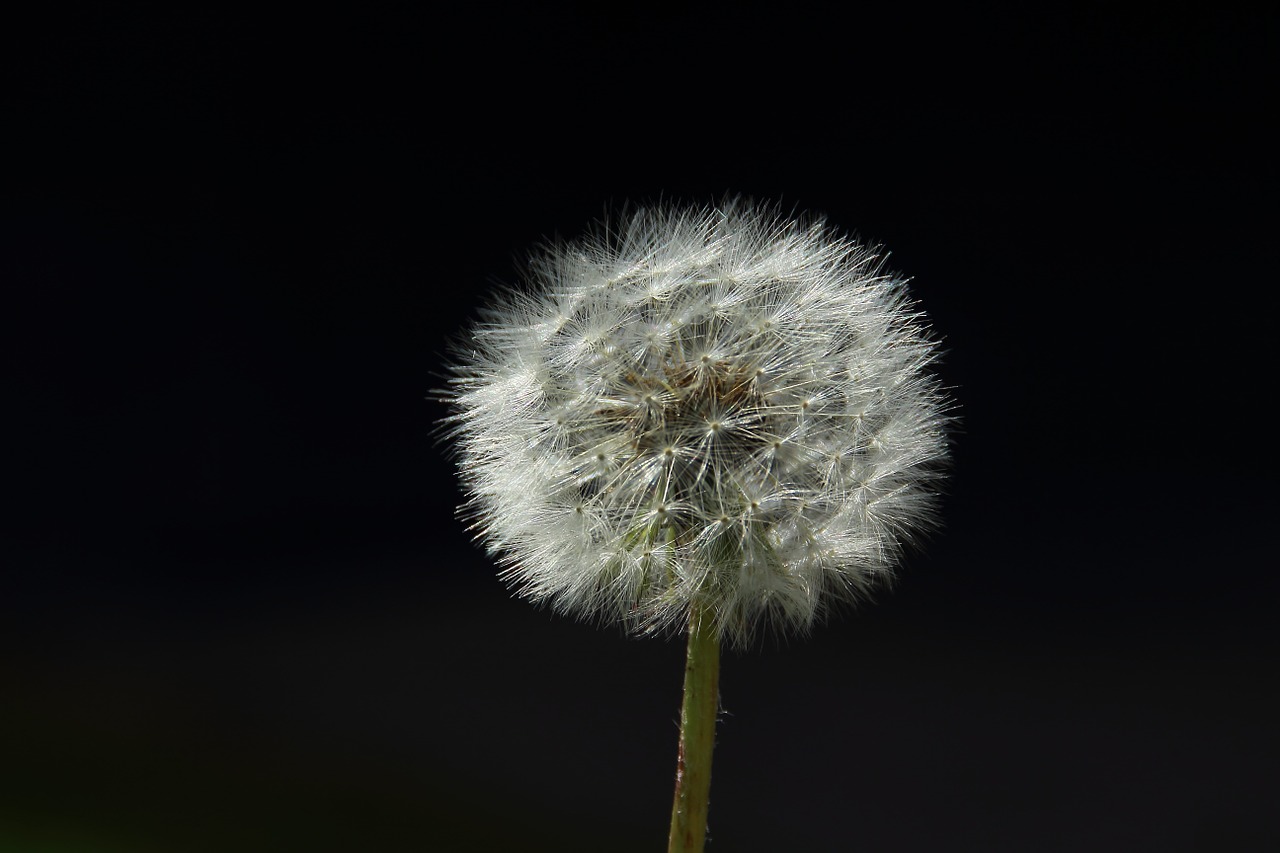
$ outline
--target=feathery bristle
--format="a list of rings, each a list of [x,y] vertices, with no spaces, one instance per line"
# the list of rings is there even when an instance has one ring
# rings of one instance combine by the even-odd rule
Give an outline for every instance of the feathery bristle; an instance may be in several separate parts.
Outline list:
[[[723,639],[744,646],[763,628],[804,631],[836,603],[854,600],[890,579],[901,545],[934,522],[936,488],[945,460],[949,401],[929,372],[938,348],[899,279],[883,273],[878,255],[817,222],[805,223],[753,204],[735,202],[707,208],[639,210],[579,241],[550,245],[533,261],[526,288],[507,291],[484,314],[459,354],[447,395],[455,409],[449,423],[469,501],[464,510],[517,593],[582,617],[621,622],[638,633],[682,628],[693,603],[711,607]]]

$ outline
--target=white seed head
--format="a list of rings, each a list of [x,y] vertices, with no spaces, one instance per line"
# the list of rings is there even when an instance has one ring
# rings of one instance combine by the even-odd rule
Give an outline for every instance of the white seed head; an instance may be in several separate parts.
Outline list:
[[[503,565],[502,575],[520,595],[578,616],[621,623],[640,634],[682,627],[693,605],[711,609],[723,639],[745,646],[760,628],[806,630],[835,604],[855,600],[890,579],[901,545],[933,523],[937,482],[945,461],[948,400],[927,369],[938,351],[921,315],[909,302],[903,280],[884,273],[875,252],[835,233],[820,220],[805,222],[750,203],[733,201],[711,208],[636,210],[579,241],[549,245],[532,261],[525,287],[502,292],[459,348],[447,397],[455,409],[448,421],[469,501],[463,508],[478,536]]]

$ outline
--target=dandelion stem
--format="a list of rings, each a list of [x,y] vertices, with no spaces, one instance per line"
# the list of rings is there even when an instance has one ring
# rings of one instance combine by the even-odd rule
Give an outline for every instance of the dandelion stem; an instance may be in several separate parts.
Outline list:
[[[673,804],[668,853],[702,853],[705,841],[716,718],[718,710],[719,637],[711,612],[695,604],[690,616],[675,794]]]

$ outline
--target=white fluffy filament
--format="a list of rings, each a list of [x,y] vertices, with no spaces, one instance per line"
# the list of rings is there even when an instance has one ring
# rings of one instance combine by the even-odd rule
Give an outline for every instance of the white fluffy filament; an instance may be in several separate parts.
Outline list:
[[[933,523],[937,481],[946,458],[947,399],[928,370],[938,348],[899,279],[885,273],[876,254],[817,222],[806,223],[755,205],[732,202],[711,208],[639,210],[577,242],[550,245],[533,261],[527,286],[502,293],[459,349],[448,395],[455,412],[449,420],[476,534],[504,565],[503,575],[519,594],[578,616],[617,622],[643,633],[683,628],[693,602],[709,608],[724,640],[745,646],[761,628],[805,631],[835,604],[855,600],[889,579],[902,544]]]

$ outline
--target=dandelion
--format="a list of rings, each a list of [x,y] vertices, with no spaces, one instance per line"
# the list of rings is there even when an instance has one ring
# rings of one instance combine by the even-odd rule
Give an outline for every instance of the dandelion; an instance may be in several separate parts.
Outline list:
[[[703,842],[720,643],[745,647],[763,632],[805,632],[839,604],[857,601],[890,580],[901,547],[934,524],[936,486],[946,455],[947,399],[928,370],[938,347],[900,279],[886,272],[880,255],[816,220],[804,220],[740,200],[712,207],[637,210],[575,242],[551,244],[534,257],[525,287],[506,290],[489,306],[458,353],[448,396],[455,410],[448,422],[469,500],[462,510],[516,593],[568,614],[621,625],[635,634],[670,633],[688,626],[689,650],[671,850],[701,850]]]

